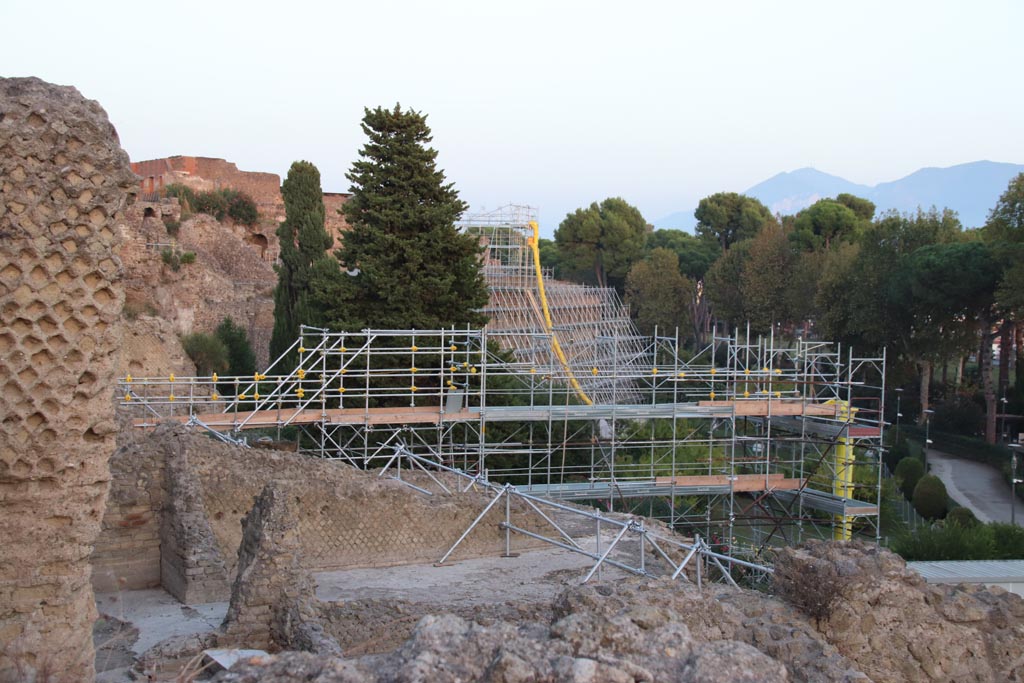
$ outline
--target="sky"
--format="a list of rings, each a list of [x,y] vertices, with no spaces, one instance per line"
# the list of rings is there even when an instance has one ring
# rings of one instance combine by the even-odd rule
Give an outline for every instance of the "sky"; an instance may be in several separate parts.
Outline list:
[[[777,173],[808,166],[866,185],[900,178],[922,167],[951,165],[984,159],[1024,164],[1024,89],[1017,75],[1024,56],[1024,4],[1017,0],[805,2],[677,1],[673,2],[369,0],[361,2],[84,2],[3,0],[0,4],[0,76],[33,76],[76,88],[105,107],[132,161],[179,155],[225,158],[244,170],[285,174],[293,160],[305,159],[318,165],[325,192],[348,191],[345,175],[365,139],[359,124],[365,107],[401,105],[428,114],[440,166],[475,213],[514,203],[537,207],[543,234],[550,236],[567,213],[610,196],[622,196],[652,222],[718,191],[742,191]]]

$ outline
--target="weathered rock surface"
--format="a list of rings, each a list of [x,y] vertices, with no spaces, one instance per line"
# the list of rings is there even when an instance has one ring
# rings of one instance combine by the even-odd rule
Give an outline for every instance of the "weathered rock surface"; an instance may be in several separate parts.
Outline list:
[[[91,680],[93,673],[92,623],[96,614],[89,578],[89,557],[105,506],[109,456],[114,448],[114,409],[110,395],[121,332],[119,320],[123,301],[120,262],[115,251],[122,239],[124,210],[136,183],[115,131],[101,107],[69,87],[54,86],[33,78],[0,79],[0,415],[0,548],[0,677],[28,680],[48,674],[59,680]]]
[[[678,681],[698,683],[724,681],[773,683],[789,680],[784,666],[743,643],[724,641],[707,644],[695,641],[681,622],[652,623],[623,614],[608,622],[591,613],[578,613],[562,619],[551,626],[528,622],[515,625],[504,622],[485,627],[452,615],[428,616],[419,623],[410,639],[396,653],[383,657],[365,657],[357,660],[321,659],[289,653],[263,662],[244,663],[219,676],[218,681],[239,683],[257,681],[336,683],[353,681],[440,682],[473,681],[515,682],[552,681],[586,681],[594,683],[632,683],[638,681]]]
[[[998,589],[928,586],[891,552],[852,543],[810,543],[799,549],[781,550],[775,589],[794,598],[800,608],[764,594],[713,585],[700,592],[691,585],[644,579],[576,587],[564,592],[555,602],[551,624],[501,622],[483,625],[451,615],[429,616],[420,621],[409,640],[391,654],[346,660],[291,653],[241,664],[217,678],[222,682],[285,681],[347,682],[354,681],[811,681],[1022,681],[1021,644],[1024,640],[1024,600]],[[809,617],[804,613],[822,591],[833,591],[823,616]]]
[[[928,585],[895,554],[869,545],[811,542],[800,548],[782,549],[777,565],[776,580],[781,593],[821,614],[817,624],[823,636],[865,673],[876,680],[981,682],[1024,681],[1024,599],[1000,589]]]

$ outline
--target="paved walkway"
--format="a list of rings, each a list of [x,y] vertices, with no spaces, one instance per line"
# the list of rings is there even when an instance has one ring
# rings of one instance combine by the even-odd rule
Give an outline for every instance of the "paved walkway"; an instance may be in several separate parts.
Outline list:
[[[983,522],[1011,522],[1011,493],[1010,486],[996,469],[983,463],[956,457],[930,448],[926,454],[931,473],[939,477],[946,486],[948,494],[959,504],[972,510],[977,518]],[[1024,502],[1018,499],[1014,501],[1017,525],[1024,525]]]

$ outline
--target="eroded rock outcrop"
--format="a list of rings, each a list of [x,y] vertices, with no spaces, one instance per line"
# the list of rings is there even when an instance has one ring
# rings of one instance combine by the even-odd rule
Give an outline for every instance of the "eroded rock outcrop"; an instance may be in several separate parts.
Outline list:
[[[876,680],[983,682],[1024,681],[1024,599],[1002,590],[975,587],[929,585],[900,558],[887,550],[866,544],[810,542],[799,548],[782,549],[775,569],[778,591],[814,615],[822,635],[865,673]]]
[[[48,674],[52,680],[91,680],[93,669],[92,623],[96,614],[89,578],[89,556],[103,516],[108,478],[107,461],[114,448],[114,407],[111,398],[123,300],[117,249],[128,198],[135,190],[135,180],[115,132],[102,108],[70,87],[54,86],[33,78],[0,79],[0,415],[0,548],[0,676],[28,680]]]
[[[555,602],[551,624],[522,621],[482,625],[449,614],[422,618],[407,642],[389,655],[347,660],[292,653],[241,664],[217,680],[234,683],[312,681],[319,683],[378,681],[725,681],[970,681],[1024,681],[1020,645],[1024,640],[1024,599],[999,589],[929,586],[891,552],[862,544],[811,542],[801,548],[781,550],[774,588],[793,603],[765,594],[713,585],[700,592],[694,586],[662,580],[637,579],[576,587],[563,592]]]

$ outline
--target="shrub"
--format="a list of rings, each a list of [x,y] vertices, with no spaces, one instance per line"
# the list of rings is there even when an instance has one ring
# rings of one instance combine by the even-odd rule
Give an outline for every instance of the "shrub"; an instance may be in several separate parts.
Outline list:
[[[166,218],[163,221],[168,234],[172,236],[177,236],[180,230],[181,223],[172,219]]]
[[[798,608],[819,625],[830,616],[836,602],[841,596],[844,589],[849,587],[850,579],[840,575],[837,567],[834,563],[820,560],[813,562],[795,562],[790,555],[782,555],[776,564],[772,580],[773,589],[778,596]]]
[[[920,528],[915,532],[898,537],[892,545],[892,549],[908,561],[969,560],[978,560],[991,559],[995,553],[995,545],[993,541],[992,534],[987,525],[972,529],[953,524],[929,528]]]
[[[936,405],[932,426],[937,430],[949,433],[971,436],[977,435],[984,430],[984,409],[970,397],[958,394]]]
[[[196,195],[194,191],[190,188],[181,184],[175,183],[169,185],[165,188],[165,192],[168,197],[177,197],[182,210],[182,214],[191,213],[195,205]]]
[[[1003,523],[992,523],[985,526],[990,531],[994,546],[994,553],[992,559],[1010,559],[1019,560],[1024,558],[1024,527]]]
[[[242,192],[234,190],[227,189],[222,191],[227,201],[227,215],[237,223],[249,226],[253,226],[258,222],[259,216],[258,210],[256,204],[250,196]]]
[[[910,499],[918,482],[924,474],[924,464],[919,460],[912,457],[906,457],[898,462],[894,475],[900,482],[900,488],[906,498]]]
[[[949,511],[945,519],[947,525],[957,525],[967,529],[976,527],[981,523],[970,509],[962,506],[958,506]]]
[[[228,352],[223,342],[215,336],[202,333],[193,333],[182,337],[182,343],[183,349],[196,366],[198,375],[206,375],[216,372],[224,372],[228,366]]]
[[[256,359],[252,348],[245,331],[241,326],[235,324],[230,317],[225,317],[215,330],[215,335],[226,347],[228,364],[227,373],[233,376],[252,376],[256,371]]]
[[[168,247],[161,250],[161,258],[164,264],[170,267],[174,271],[176,272],[180,270],[181,262],[179,252]]]
[[[227,213],[228,207],[228,202],[223,193],[219,191],[210,191],[208,192],[201,192],[196,195],[193,207],[196,212],[211,215],[219,221],[222,220]]]
[[[929,474],[921,477],[914,489],[912,499],[913,505],[917,512],[927,519],[932,520],[943,517],[946,513],[948,506],[948,495],[944,484],[937,476]]]
[[[195,262],[196,258],[196,253],[188,251],[190,252],[183,252],[180,256],[180,260],[181,264],[191,264]]]
[[[897,465],[902,459],[911,456],[909,443],[906,437],[902,437],[898,442],[885,452],[884,457],[884,461],[890,473],[894,473]]]

